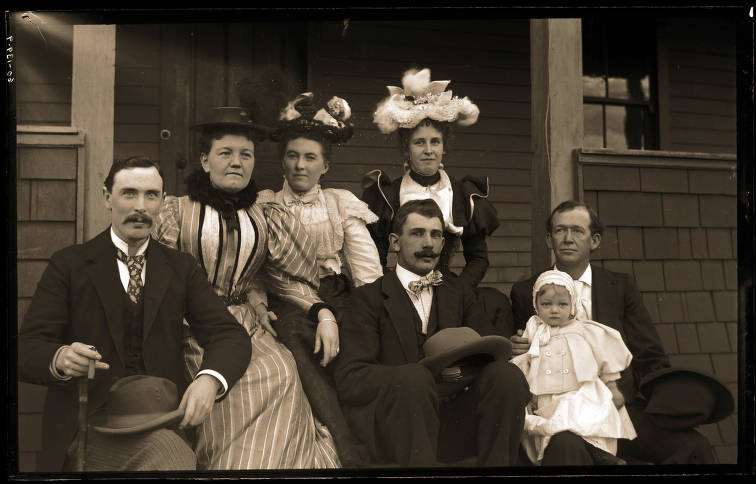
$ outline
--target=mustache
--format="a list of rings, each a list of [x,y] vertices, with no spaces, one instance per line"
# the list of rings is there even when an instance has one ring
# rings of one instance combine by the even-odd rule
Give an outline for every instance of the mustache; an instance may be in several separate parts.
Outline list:
[[[426,249],[424,250],[415,252],[414,255],[417,258],[421,258],[426,257],[435,258],[440,257],[440,252],[435,252],[431,249]]]
[[[128,216],[125,220],[124,218],[124,223],[134,222],[137,223],[144,223],[152,225],[153,221],[152,217],[146,214],[135,214]]]

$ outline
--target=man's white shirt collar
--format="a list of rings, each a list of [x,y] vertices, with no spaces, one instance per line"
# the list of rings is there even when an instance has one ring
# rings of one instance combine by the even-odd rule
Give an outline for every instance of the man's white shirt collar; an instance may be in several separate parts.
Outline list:
[[[395,271],[398,278],[405,290],[408,290],[409,283],[417,280],[425,276],[421,276],[404,268],[397,263]],[[432,272],[431,269],[426,276]]]
[[[592,269],[589,263],[583,274],[576,280],[581,282],[590,287],[592,287]],[[556,263],[553,268],[555,270],[559,270]]]
[[[119,237],[115,232],[112,226],[110,232],[112,241],[115,246],[119,249],[123,251],[127,255],[129,255],[129,250],[128,244]],[[138,249],[135,255],[142,255],[146,251],[149,241],[149,236],[142,245]]]

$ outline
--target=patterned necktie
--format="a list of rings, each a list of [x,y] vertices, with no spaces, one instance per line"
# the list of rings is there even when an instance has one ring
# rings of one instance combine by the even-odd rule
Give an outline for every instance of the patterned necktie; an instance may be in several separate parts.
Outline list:
[[[144,265],[145,255],[128,256],[121,250],[117,248],[117,258],[126,264],[129,272],[129,281],[127,289],[127,293],[130,299],[134,304],[138,303],[142,295],[143,289],[143,285],[141,275]]]
[[[408,284],[408,288],[411,292],[417,296],[420,295],[424,288],[431,286],[436,286],[442,284],[442,276],[441,272],[437,270],[433,270],[430,274]]]

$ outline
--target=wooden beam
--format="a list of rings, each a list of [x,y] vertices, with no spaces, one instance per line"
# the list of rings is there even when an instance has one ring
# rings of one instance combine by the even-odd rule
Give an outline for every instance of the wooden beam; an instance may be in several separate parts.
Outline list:
[[[110,225],[110,214],[103,208],[102,193],[103,182],[113,161],[114,121],[115,53],[115,43],[116,29],[115,25],[74,25],[73,45],[72,96],[71,125],[85,133],[85,159],[78,161],[85,163],[84,178],[78,182],[84,184],[83,220],[84,239],[89,240]]]
[[[575,156],[575,150],[582,146],[583,136],[582,36],[580,19],[531,19],[530,24],[531,93],[531,145],[533,152],[531,175],[533,192],[532,245],[532,268],[535,273],[551,262],[551,254],[545,243],[545,222],[553,208],[564,200],[578,198]]]

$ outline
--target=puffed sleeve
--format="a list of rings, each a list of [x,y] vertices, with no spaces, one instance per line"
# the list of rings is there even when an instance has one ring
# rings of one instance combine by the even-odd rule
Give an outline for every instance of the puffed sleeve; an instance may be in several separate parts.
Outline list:
[[[604,383],[620,379],[620,372],[629,366],[632,360],[632,355],[624,343],[620,334],[617,330],[597,322],[587,320],[583,322],[584,338],[591,348],[598,364],[598,372],[599,376]]]
[[[318,271],[315,248],[308,236],[306,231],[294,214],[281,205],[274,203],[266,203],[261,205],[266,219],[268,236],[268,250],[266,261],[263,265],[263,272],[268,290],[276,294],[283,299],[292,303],[306,312],[314,303],[321,302],[317,295],[319,284]]]
[[[180,231],[181,220],[179,206],[179,200],[177,197],[168,195],[165,199],[152,230],[152,234],[153,238],[165,245],[178,250],[178,242]]]
[[[342,221],[344,236],[342,251],[344,260],[355,287],[372,282],[383,275],[383,272],[377,249],[367,228],[366,224],[374,223],[379,219],[368,207],[366,203],[360,200],[353,194],[347,190],[333,190],[338,199],[338,206]]]

